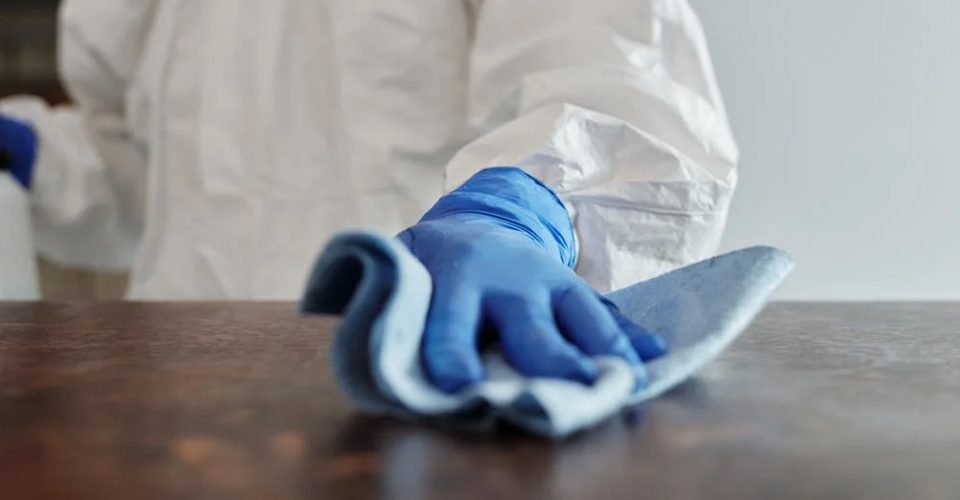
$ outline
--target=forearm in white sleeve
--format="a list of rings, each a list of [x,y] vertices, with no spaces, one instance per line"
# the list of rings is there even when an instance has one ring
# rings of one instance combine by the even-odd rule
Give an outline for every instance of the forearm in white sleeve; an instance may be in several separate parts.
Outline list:
[[[0,110],[30,123],[38,134],[39,143],[31,193],[36,241],[40,253],[61,264],[100,269],[122,269],[129,266],[140,234],[146,176],[146,165],[143,153],[129,136],[124,107],[127,83],[136,66],[151,2],[142,2],[136,7],[129,7],[129,2],[113,0],[68,0],[60,10],[59,54],[60,70],[74,105],[53,107],[34,97],[16,97],[0,102]]]
[[[736,179],[737,151],[715,81],[700,24],[685,0],[530,0],[522,2],[503,0],[480,0],[473,3],[475,30],[470,66],[469,124],[478,138],[460,150],[447,167],[446,189],[453,189],[480,168],[496,165],[519,165],[557,191],[573,216],[579,242],[578,272],[599,290],[611,290],[711,255],[719,245]]]

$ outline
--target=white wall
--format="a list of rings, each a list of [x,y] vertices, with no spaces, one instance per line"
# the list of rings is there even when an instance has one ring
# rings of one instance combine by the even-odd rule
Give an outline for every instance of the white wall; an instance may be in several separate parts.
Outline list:
[[[798,261],[797,270],[779,296],[784,299],[960,299],[960,1],[944,0],[691,0],[706,28],[719,78],[743,155],[739,191],[732,210],[725,246],[729,249],[764,242],[789,250]]]

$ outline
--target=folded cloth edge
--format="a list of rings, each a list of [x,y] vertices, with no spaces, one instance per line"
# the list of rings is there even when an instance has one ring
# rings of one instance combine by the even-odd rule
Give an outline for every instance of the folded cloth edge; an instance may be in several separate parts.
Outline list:
[[[541,435],[561,437],[598,423],[624,406],[656,397],[687,378],[721,353],[747,325],[794,265],[786,253],[770,247],[753,247],[688,266],[694,269],[708,269],[716,258],[721,264],[732,261],[731,254],[746,257],[737,260],[760,268],[759,279],[745,281],[747,302],[728,305],[733,315],[722,322],[723,329],[709,343],[697,342],[696,355],[683,361],[686,365],[669,367],[645,389],[631,396],[632,374],[626,364],[614,359],[601,359],[605,374],[593,388],[562,380],[523,378],[495,356],[487,356],[488,362],[500,366],[500,375],[457,394],[446,394],[432,387],[420,363],[419,344],[429,304],[431,287],[429,274],[401,243],[392,238],[368,230],[340,234],[326,246],[311,275],[300,309],[305,313],[345,314],[334,339],[332,366],[337,384],[362,411],[406,417],[454,416],[468,408],[488,407],[487,420],[501,418]],[[695,286],[681,281],[692,272],[683,268],[626,289],[635,289],[627,296],[648,298],[645,304],[620,303],[621,307],[654,311],[673,282],[688,287]],[[561,410],[570,391],[576,391],[585,403],[579,410]],[[398,311],[403,311],[403,321],[384,324]],[[623,290],[608,295],[615,302],[623,302]],[[648,295],[640,291],[645,285],[652,290]],[[681,293],[673,293],[681,300],[689,299]],[[744,276],[751,277],[751,269],[744,269]],[[598,392],[604,395],[590,400]]]

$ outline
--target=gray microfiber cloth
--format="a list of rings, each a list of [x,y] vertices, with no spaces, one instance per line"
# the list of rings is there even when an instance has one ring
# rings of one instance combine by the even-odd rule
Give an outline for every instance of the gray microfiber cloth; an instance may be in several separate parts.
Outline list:
[[[770,247],[752,247],[702,261],[606,295],[628,318],[665,339],[670,353],[646,365],[650,380],[646,387],[636,391],[633,371],[620,358],[596,357],[602,375],[591,387],[567,380],[527,377],[512,369],[494,348],[484,354],[487,379],[454,395],[441,392],[430,383],[420,362],[420,345],[431,296],[431,280],[427,271],[403,245],[391,237],[368,232],[349,232],[334,238],[321,254],[310,277],[301,306],[303,313],[343,314],[331,352],[335,380],[353,403],[363,411],[482,430],[491,429],[502,420],[537,434],[557,439],[596,425],[625,408],[660,395],[690,377],[716,357],[745,329],[794,265],[788,254]]]

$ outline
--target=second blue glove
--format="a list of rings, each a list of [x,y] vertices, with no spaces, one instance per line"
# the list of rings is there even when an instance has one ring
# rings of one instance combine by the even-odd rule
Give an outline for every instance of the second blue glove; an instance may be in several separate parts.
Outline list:
[[[37,136],[31,126],[18,120],[0,114],[0,170],[7,171],[27,190],[31,186],[37,147]]]

